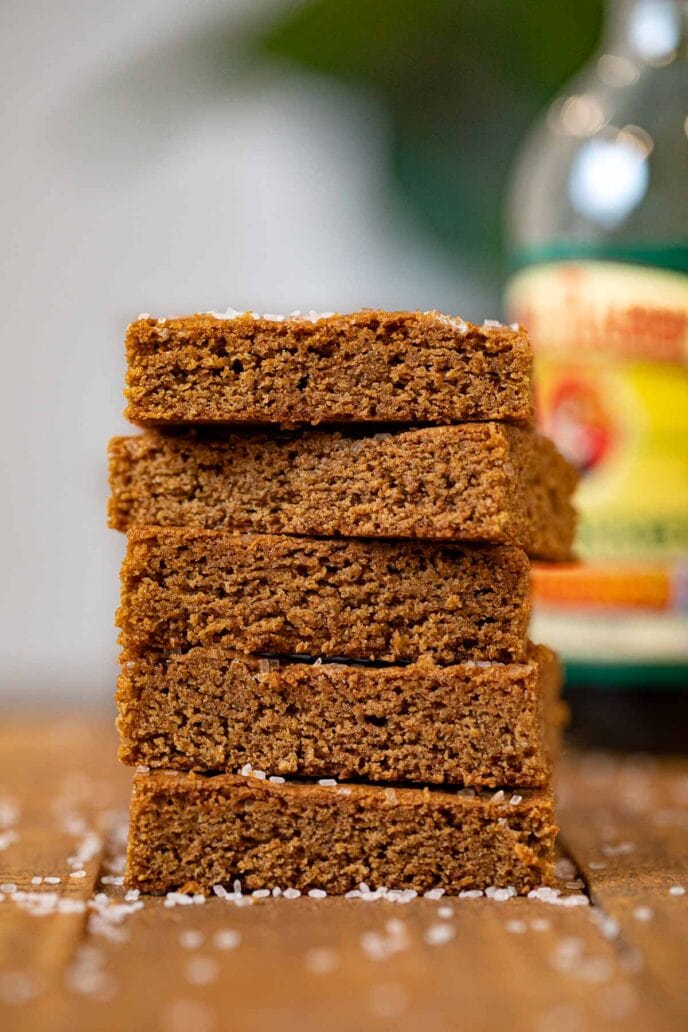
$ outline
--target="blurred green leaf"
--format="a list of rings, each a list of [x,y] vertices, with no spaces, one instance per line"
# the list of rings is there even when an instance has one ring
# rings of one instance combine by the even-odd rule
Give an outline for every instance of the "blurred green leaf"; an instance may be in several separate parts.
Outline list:
[[[550,0],[312,0],[292,8],[262,36],[263,51],[295,60],[317,71],[397,87],[410,72],[429,80],[450,68],[456,68],[470,55],[501,68],[508,79],[538,83],[550,93],[581,64],[597,37],[601,19],[601,0],[578,0],[576,4],[555,3]]]
[[[501,201],[508,171],[519,142],[538,112],[591,53],[600,31],[602,0],[579,0],[574,4],[537,0],[312,0],[291,8],[264,33],[257,45],[261,55],[290,60],[305,68],[373,89],[388,108],[391,128],[390,172],[411,208],[448,249],[472,253],[484,266],[486,275],[496,275],[501,235]]]

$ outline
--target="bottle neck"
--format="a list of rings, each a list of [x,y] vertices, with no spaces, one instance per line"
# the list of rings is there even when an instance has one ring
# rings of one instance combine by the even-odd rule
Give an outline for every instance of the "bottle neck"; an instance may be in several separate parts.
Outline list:
[[[603,37],[603,49],[609,53],[626,55],[643,63],[660,66],[669,63],[681,54],[686,55],[688,36],[688,0],[608,0]]]

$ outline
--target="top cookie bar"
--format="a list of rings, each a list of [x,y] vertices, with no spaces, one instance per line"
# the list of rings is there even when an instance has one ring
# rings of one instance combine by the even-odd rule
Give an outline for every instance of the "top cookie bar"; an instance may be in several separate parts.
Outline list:
[[[526,332],[491,322],[478,326],[435,312],[389,312],[366,310],[350,314],[260,316],[255,313],[212,313],[165,319],[143,316],[129,326],[126,338],[127,363],[126,418],[145,426],[194,423],[245,425],[274,424],[287,429],[310,425],[348,423],[422,423],[437,424],[489,420],[529,423],[533,417],[531,382],[532,353]]]

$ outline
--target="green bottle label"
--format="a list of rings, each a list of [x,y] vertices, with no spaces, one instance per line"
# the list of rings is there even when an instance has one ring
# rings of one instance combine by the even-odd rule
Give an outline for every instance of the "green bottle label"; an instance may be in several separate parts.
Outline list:
[[[566,261],[591,261],[620,262],[688,273],[688,244],[683,242],[663,243],[640,242],[626,243],[609,241],[601,242],[585,242],[572,240],[529,246],[517,250],[510,259],[509,266],[511,274],[533,265]]]
[[[574,242],[521,253],[519,267],[506,288],[509,318],[525,324],[534,346],[539,420],[543,429],[582,472],[577,501],[581,516],[577,546],[582,562],[570,568],[539,566],[534,569],[535,613],[533,635],[556,646],[577,678],[592,683],[612,677],[616,683],[679,683],[688,670],[688,303],[688,247],[676,244],[657,246],[582,245]]]

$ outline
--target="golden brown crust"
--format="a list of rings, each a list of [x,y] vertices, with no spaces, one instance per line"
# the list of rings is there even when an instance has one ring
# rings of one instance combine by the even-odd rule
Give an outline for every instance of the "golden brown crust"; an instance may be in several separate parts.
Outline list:
[[[368,886],[421,891],[439,887],[452,894],[468,888],[512,885],[520,894],[552,880],[553,852],[556,830],[551,793],[537,790],[499,797],[471,792],[360,785],[277,784],[233,775],[203,776],[162,772],[135,775],[126,874],[127,887],[158,894],[173,890],[210,892],[215,884],[230,888],[237,877],[248,890],[281,886],[303,891],[316,888],[340,895],[365,882]]]
[[[547,784],[558,739],[560,670],[554,654],[542,646],[532,648],[526,664],[464,664],[445,667],[422,661],[402,667],[298,663],[242,657],[219,647],[196,648],[185,654],[153,653],[123,655],[117,695],[121,761],[133,765],[142,764],[159,769],[236,772],[247,763],[270,774],[363,779],[374,782],[401,781],[491,786],[541,787]]]
[[[159,320],[148,317],[132,322],[126,333],[128,419],[145,426],[194,422],[295,426],[356,422],[446,423],[486,419],[530,423],[533,416],[531,382],[532,354],[526,333],[503,326],[477,326],[434,312],[387,312],[371,310],[316,319],[290,316],[279,322],[245,313],[229,319],[206,314]]]
[[[234,535],[226,532],[170,528],[142,528],[131,531],[122,571],[122,603],[117,617],[125,650],[152,648],[186,650],[198,644],[224,644],[241,653],[291,654],[394,661],[412,660],[426,654],[442,664],[468,659],[522,661],[526,656],[529,603],[529,569],[526,554],[508,546],[478,546],[400,541],[337,540],[264,535]]]
[[[190,432],[172,435],[151,431],[138,436],[114,438],[110,443],[110,525],[123,530],[144,525],[195,526],[210,529],[323,536],[388,537],[505,543],[521,546],[532,555],[553,560],[569,558],[574,528],[574,511],[570,500],[577,476],[548,440],[527,430],[495,423],[479,423],[360,436],[320,432],[291,435],[256,433],[211,435]]]

